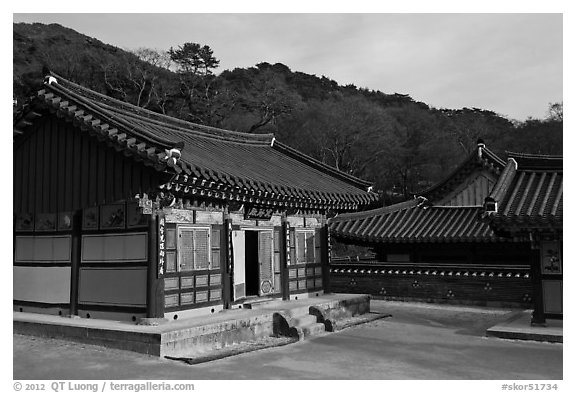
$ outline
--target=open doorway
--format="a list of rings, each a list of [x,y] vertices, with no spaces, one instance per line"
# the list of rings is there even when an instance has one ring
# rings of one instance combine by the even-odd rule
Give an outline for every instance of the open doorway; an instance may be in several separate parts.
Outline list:
[[[259,278],[260,274],[259,269],[259,235],[258,231],[245,230],[245,269],[246,291],[246,296],[259,296]]]

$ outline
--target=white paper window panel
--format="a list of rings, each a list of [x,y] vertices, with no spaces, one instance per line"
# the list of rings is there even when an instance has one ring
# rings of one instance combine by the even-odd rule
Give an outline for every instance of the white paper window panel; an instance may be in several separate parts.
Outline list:
[[[273,281],[273,266],[272,231],[263,231],[259,233],[258,240],[258,251],[260,267],[260,282],[267,280]]]
[[[178,240],[179,269],[181,271],[192,271],[194,267],[194,230],[186,228],[187,229],[181,228],[178,235],[179,241]]]
[[[27,267],[15,266],[13,269],[13,296],[14,300],[49,303],[70,303],[70,283],[71,267]]]
[[[297,285],[297,281],[290,281],[289,284],[289,289],[290,291],[294,291],[298,289]]]
[[[82,236],[82,262],[146,262],[148,249],[147,244],[147,233],[132,233],[128,234],[85,235]]]
[[[210,262],[210,252],[209,234],[209,230],[203,229],[199,229],[194,231],[194,265],[195,269],[199,270],[204,269],[208,269]]]
[[[181,227],[178,232],[179,242],[178,246],[180,271],[187,271],[209,269],[210,267],[210,256],[211,252],[210,243],[210,228],[199,228]]]
[[[66,263],[71,261],[71,236],[17,236],[15,240],[15,261],[19,262]]]
[[[297,232],[296,235],[296,251],[297,259],[298,263],[302,263],[306,262],[306,236],[304,232]]]
[[[306,262],[310,263],[314,262],[315,254],[315,236],[314,232],[306,232]]]
[[[289,278],[296,278],[297,276],[297,270],[295,269],[290,269],[289,272]]]

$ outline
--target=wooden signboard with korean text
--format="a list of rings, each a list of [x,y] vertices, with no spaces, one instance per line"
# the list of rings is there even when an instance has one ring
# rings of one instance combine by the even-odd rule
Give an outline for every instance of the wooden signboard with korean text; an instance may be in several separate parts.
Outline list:
[[[257,220],[270,220],[274,212],[274,208],[270,208],[253,206],[251,207],[247,207],[245,211],[244,218],[246,220],[256,219]]]

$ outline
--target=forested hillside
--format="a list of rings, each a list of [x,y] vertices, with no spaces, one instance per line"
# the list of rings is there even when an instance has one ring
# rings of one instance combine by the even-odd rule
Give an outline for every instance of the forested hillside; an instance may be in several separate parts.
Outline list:
[[[262,62],[253,67],[219,71],[217,57],[208,46],[189,42],[175,42],[173,47],[163,51],[141,48],[130,52],[106,44],[59,25],[27,24],[14,24],[14,45],[14,96],[20,106],[41,86],[45,67],[68,79],[106,94],[150,110],[198,123],[251,133],[273,132],[279,140],[344,171],[372,181],[387,203],[405,198],[441,179],[475,147],[478,138],[483,138],[489,148],[502,156],[506,150],[542,154],[562,154],[562,103],[550,104],[548,118],[517,122],[492,112],[476,108],[437,109],[413,100],[409,95],[383,93],[350,85],[342,86],[328,77],[311,75],[291,70],[287,65]]]

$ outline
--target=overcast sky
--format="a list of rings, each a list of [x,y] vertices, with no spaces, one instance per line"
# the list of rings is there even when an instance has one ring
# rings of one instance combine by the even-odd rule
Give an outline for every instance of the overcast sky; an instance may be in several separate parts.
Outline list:
[[[524,120],[528,117],[545,118],[549,103],[563,101],[562,14],[372,14],[14,14],[14,22],[58,23],[109,44],[128,49],[147,47],[165,50],[190,41],[209,45],[220,62],[220,71],[237,67],[250,67],[260,62],[283,63],[292,70],[328,77],[342,84],[350,84],[389,93],[408,94],[415,99],[437,108],[477,107],[494,111],[511,119]]]

